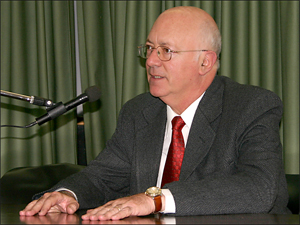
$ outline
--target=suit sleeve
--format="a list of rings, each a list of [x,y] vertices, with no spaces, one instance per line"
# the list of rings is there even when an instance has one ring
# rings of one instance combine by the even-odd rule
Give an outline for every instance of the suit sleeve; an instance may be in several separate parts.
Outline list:
[[[117,127],[111,139],[107,143],[105,148],[95,159],[90,162],[88,166],[79,172],[68,177],[60,182],[49,190],[35,195],[32,199],[36,199],[46,192],[51,192],[61,188],[65,188],[73,191],[76,195],[81,208],[94,208],[114,199],[126,196],[129,194],[130,184],[131,161],[130,149],[132,149],[132,144],[128,140],[132,139],[132,133],[129,127],[134,127],[127,124],[130,123],[129,115],[124,116],[123,110],[121,110],[118,121]]]

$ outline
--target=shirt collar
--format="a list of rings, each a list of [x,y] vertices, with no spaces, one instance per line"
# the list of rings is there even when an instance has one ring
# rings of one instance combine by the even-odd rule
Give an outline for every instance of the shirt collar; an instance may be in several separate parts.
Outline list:
[[[196,111],[199,104],[199,103],[203,97],[205,93],[205,91],[201,96],[192,103],[181,115],[176,114],[171,108],[168,104],[167,107],[167,126],[171,126],[171,122],[174,117],[177,116],[181,116],[185,123],[188,128],[190,128]]]

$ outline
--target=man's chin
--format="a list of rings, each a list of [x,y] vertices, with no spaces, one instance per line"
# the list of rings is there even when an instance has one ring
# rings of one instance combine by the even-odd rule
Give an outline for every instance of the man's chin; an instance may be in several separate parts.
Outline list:
[[[163,97],[162,93],[161,93],[157,91],[153,90],[150,88],[150,94],[154,97],[160,98],[162,95]]]
[[[159,92],[155,92],[150,90],[150,94],[154,97],[159,98],[164,102],[167,104],[166,102],[167,102],[169,98],[168,99],[168,95],[165,94],[160,92],[159,94]]]

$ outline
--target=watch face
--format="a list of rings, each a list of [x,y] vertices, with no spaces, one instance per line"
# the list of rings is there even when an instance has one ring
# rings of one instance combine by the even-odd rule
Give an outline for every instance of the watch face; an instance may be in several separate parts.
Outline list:
[[[161,195],[161,189],[157,187],[151,187],[147,189],[146,193],[151,196],[154,196]]]

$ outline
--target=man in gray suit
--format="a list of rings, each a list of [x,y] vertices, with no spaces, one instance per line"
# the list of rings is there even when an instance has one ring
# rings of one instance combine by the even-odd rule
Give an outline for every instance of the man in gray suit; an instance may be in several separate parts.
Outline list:
[[[44,215],[48,212],[63,212],[72,214],[79,208],[93,208],[81,217],[85,220],[116,220],[131,216],[147,215],[157,211],[177,215],[195,215],[245,213],[289,213],[287,208],[288,194],[282,160],[282,148],[279,135],[279,125],[282,114],[282,104],[280,99],[273,93],[262,88],[239,84],[225,77],[216,75],[219,65],[218,57],[221,50],[221,37],[216,23],[209,14],[196,7],[176,7],[165,11],[158,17],[150,32],[145,45],[139,46],[141,56],[147,59],[146,66],[150,92],[138,96],[126,103],[120,112],[116,130],[106,147],[87,167],[80,172],[67,178],[45,193],[38,194],[19,215],[31,216],[35,214]],[[167,183],[160,189],[172,133],[171,120],[178,115],[183,119],[182,137],[184,153],[179,180]]]

